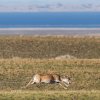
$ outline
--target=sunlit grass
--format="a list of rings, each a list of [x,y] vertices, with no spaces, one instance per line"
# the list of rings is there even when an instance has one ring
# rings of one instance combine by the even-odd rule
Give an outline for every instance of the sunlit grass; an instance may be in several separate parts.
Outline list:
[[[38,73],[43,74],[52,73],[50,74],[54,73],[66,76],[67,75],[71,77],[72,79],[72,83],[68,89],[69,90],[80,90],[82,89],[91,90],[93,89],[100,90],[100,60],[98,59],[84,59],[66,60],[62,60],[46,59],[40,60],[42,59],[27,59],[15,58],[13,59],[1,59],[0,62],[0,70],[1,68],[0,74],[0,78],[1,84],[0,82],[1,88],[0,86],[1,91],[3,89],[21,89],[21,87],[27,84],[34,74]],[[40,85],[33,85],[26,89],[33,90],[45,90],[43,89],[50,90],[63,90],[59,85],[53,84],[48,85],[42,84],[38,84]]]
[[[0,100],[100,100],[100,48],[100,38],[91,37],[51,37],[53,36],[47,37],[35,37],[27,36],[29,37],[23,36],[24,37],[13,36],[9,37],[5,36],[1,36],[3,37],[0,37]],[[30,86],[25,89],[21,88],[26,85],[30,80],[35,73],[45,74],[49,73],[52,74],[60,74],[61,76],[65,76],[67,75],[71,77],[72,82],[68,88],[69,89],[65,90],[57,84],[35,84]],[[72,56],[76,58],[74,59],[66,59],[68,58],[60,59],[55,59],[55,57],[68,54]]]
[[[100,100],[100,91],[93,91],[95,90],[91,91],[84,91],[86,90],[78,91],[24,91],[18,90],[16,91],[8,91],[4,92],[6,91],[1,91],[0,94],[0,99],[3,100]]]

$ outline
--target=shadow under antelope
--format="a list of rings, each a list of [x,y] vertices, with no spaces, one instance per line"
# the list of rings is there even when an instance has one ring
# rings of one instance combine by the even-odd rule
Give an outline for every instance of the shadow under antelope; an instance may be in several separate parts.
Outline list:
[[[31,85],[34,84],[44,83],[53,84],[57,83],[65,89],[67,89],[67,88],[71,82],[70,78],[68,77],[61,77],[60,75],[54,74],[46,74],[44,75],[40,74],[36,74],[34,75],[33,76],[31,80],[30,80],[28,84],[24,87],[22,88],[26,88]]]

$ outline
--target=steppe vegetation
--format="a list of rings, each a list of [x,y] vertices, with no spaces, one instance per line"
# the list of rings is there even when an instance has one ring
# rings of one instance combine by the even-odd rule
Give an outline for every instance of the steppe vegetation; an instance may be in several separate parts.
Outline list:
[[[62,100],[100,100],[100,38],[90,37],[59,37],[55,36],[43,37],[25,36],[21,37],[17,36],[1,36],[0,39],[0,100]],[[72,81],[71,85],[68,88],[68,90],[64,90],[63,88],[56,84],[35,84],[25,89],[21,88],[26,85],[35,73],[47,74],[45,73],[54,73],[66,76],[67,75],[71,77]],[[54,59],[57,57],[64,57],[66,54],[69,58],[65,57],[64,59]]]
[[[100,38],[90,37],[77,37],[55,36],[51,36],[45,37],[47,36],[42,37],[36,36],[38,37],[30,36],[0,36],[0,58],[11,58],[15,57],[28,58],[53,58],[62,55],[70,55],[74,56],[78,58],[84,59],[85,58],[91,59],[92,58],[100,58]]]

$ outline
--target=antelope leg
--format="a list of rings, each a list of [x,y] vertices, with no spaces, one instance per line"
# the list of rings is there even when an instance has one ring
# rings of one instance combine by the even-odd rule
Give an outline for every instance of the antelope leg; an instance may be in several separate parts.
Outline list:
[[[24,87],[26,88],[30,85],[31,85],[32,82],[33,84],[32,80],[33,82],[32,78],[27,85]]]
[[[64,82],[63,83],[66,87],[70,86]]]
[[[63,87],[64,89],[68,89],[60,83],[58,84]]]

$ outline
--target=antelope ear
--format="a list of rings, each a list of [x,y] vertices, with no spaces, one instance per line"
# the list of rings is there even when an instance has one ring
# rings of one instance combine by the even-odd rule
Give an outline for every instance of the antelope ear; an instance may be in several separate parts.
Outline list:
[[[65,76],[63,77],[65,78],[69,78],[69,76],[67,75]]]
[[[62,78],[68,78],[66,76],[62,76]]]
[[[71,77],[67,75],[66,78],[69,78],[67,79],[71,80]]]
[[[69,80],[71,80],[71,77],[68,77]]]
[[[74,78],[72,77],[68,77],[69,80],[74,81]]]

